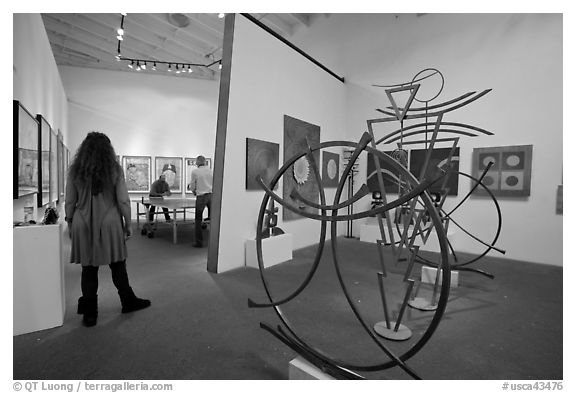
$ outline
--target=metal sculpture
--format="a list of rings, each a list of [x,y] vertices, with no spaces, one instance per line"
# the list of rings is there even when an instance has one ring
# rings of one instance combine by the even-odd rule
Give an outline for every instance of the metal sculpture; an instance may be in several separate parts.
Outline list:
[[[464,124],[443,122],[444,114],[476,100],[488,92],[470,93],[438,105],[428,106],[429,100],[419,100],[416,95],[420,86],[414,82],[426,79],[419,72],[412,82],[393,86],[386,90],[394,111],[378,110],[389,117],[367,120],[368,129],[358,142],[335,141],[312,144],[308,141],[307,149],[289,157],[270,182],[256,179],[265,193],[259,211],[256,232],[257,255],[260,274],[268,300],[259,302],[248,298],[248,306],[254,308],[273,308],[281,323],[275,328],[262,322],[260,326],[325,372],[338,378],[355,379],[365,378],[359,373],[385,370],[397,366],[416,379],[421,378],[407,363],[428,341],[438,326],[445,310],[450,290],[451,269],[478,271],[464,266],[478,259],[455,265],[450,263],[449,254],[456,255],[446,236],[448,222],[455,222],[451,215],[468,197],[476,187],[483,187],[481,180],[459,173],[473,179],[476,183],[472,190],[457,207],[447,213],[443,209],[446,193],[432,196],[428,189],[435,184],[447,185],[448,177],[455,174],[450,169],[450,160],[457,144],[458,138],[438,138],[438,133],[473,134],[469,130],[489,134],[489,132]],[[326,352],[298,333],[298,328],[288,317],[287,304],[302,294],[318,270],[326,243],[328,222],[330,225],[330,243],[335,270],[342,293],[356,320],[368,338],[386,357],[377,361],[350,361]],[[311,266],[300,283],[286,295],[276,296],[265,270],[262,255],[263,226],[270,201],[274,201],[293,213],[320,222],[320,238]],[[384,320],[373,324],[373,316],[360,306],[346,282],[339,245],[337,223],[376,216],[382,240],[376,243],[379,259],[374,280],[379,292]],[[406,311],[414,297],[415,278],[414,267],[416,263],[432,266],[437,269],[431,312],[418,317],[417,324]],[[353,213],[353,205],[372,193],[365,183],[354,193],[350,184],[359,156],[368,152],[373,158],[379,185],[379,201],[364,212]],[[292,176],[295,164],[305,157],[309,165],[310,174],[318,185],[320,202],[309,200],[294,188],[289,195],[289,202],[272,191],[283,176]],[[339,147],[344,149],[346,166],[340,179],[332,203],[327,202],[316,158],[320,150]],[[432,179],[424,176],[435,144],[447,141],[452,144],[447,163]],[[427,150],[425,164],[419,176],[415,176],[408,170],[404,145],[424,143]],[[426,242],[432,230],[436,232],[440,252],[437,260],[427,260],[419,255],[419,248],[415,243],[418,236]],[[393,199],[387,194],[380,165],[381,161],[397,175],[398,198]],[[379,140],[375,139],[373,128],[377,123],[400,121],[400,129]],[[394,154],[386,154],[378,148],[378,144],[398,142],[398,147]],[[411,133],[405,133],[404,120],[427,118],[424,124],[409,127]],[[409,96],[405,106],[397,105],[393,94],[405,91]],[[411,102],[425,102],[424,113],[418,108],[411,108]],[[496,235],[491,244],[480,241],[490,250],[495,249]],[[348,197],[342,202],[342,195],[348,179]],[[425,140],[405,141],[406,136],[421,138],[424,133]],[[434,126],[428,139],[429,125]],[[391,212],[395,213],[394,223],[390,216]],[[435,118],[434,122],[428,122],[428,118]],[[312,209],[303,209],[298,206],[306,206]],[[345,215],[339,212],[346,208]]]

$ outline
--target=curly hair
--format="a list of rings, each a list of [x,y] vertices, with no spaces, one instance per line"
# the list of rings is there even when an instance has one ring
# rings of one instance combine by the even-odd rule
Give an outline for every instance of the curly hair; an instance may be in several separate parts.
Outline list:
[[[103,133],[94,131],[89,133],[79,147],[74,157],[69,169],[69,181],[86,186],[90,185],[93,195],[100,193],[106,188],[111,187],[115,184],[122,172],[120,164],[118,163],[116,154],[109,138]]]

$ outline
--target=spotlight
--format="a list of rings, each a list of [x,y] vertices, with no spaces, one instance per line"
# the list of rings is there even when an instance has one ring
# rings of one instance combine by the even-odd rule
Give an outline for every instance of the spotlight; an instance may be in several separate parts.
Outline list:
[[[141,67],[139,61],[137,63],[136,70],[139,71],[141,70]]]
[[[119,28],[117,31],[117,33],[119,36],[123,36],[124,35],[124,31],[123,28]]]
[[[167,71],[170,72],[172,72],[171,64],[169,64]]]
[[[132,62],[127,66],[132,69],[134,68],[134,61],[130,61]]]
[[[176,71],[175,71],[178,75],[180,72],[180,70],[178,65],[176,65]]]
[[[146,70],[146,63],[145,61],[141,67],[142,70]]]
[[[121,59],[121,55],[119,54],[118,53],[115,57],[117,61],[120,61]]]
[[[120,42],[121,41],[123,40],[123,36],[121,35],[117,35],[116,39],[117,38]]]
[[[152,66],[152,70],[155,71],[156,71],[156,62],[154,62]]]
[[[224,18],[225,14],[226,13],[219,13],[218,16],[219,19]]]
[[[193,71],[190,65],[188,65],[188,73],[192,73]]]
[[[222,63],[220,62],[218,67],[220,71],[222,68]]]

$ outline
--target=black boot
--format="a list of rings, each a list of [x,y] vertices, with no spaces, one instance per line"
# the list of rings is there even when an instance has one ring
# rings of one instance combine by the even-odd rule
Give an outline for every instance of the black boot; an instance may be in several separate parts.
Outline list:
[[[150,300],[138,298],[134,293],[131,287],[126,288],[128,289],[119,290],[118,292],[121,300],[122,308],[122,313],[127,313],[143,309],[148,307],[152,304]]]
[[[98,313],[97,300],[97,296],[88,298],[86,297],[81,297],[79,300],[79,305],[78,312],[83,314],[83,325],[87,327],[91,327],[97,324],[97,319]]]
[[[84,314],[86,306],[85,303],[85,301],[83,296],[82,296],[78,299],[77,314],[83,315]]]

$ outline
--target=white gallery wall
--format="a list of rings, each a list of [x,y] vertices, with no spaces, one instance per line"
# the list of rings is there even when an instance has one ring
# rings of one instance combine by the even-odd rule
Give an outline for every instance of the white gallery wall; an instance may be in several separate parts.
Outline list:
[[[531,195],[523,198],[498,197],[503,217],[503,226],[498,246],[506,250],[505,258],[557,265],[562,265],[562,216],[555,213],[557,187],[562,183],[562,91],[562,14],[427,14],[419,18],[415,14],[387,15],[334,15],[320,20],[307,35],[308,39],[297,44],[344,76],[348,84],[346,130],[349,138],[356,141],[367,128],[365,120],[380,117],[376,109],[390,105],[382,89],[374,88],[371,84],[393,84],[409,81],[421,70],[430,67],[438,68],[446,78],[443,93],[432,104],[449,100],[468,92],[493,88],[492,92],[466,107],[447,114],[443,120],[465,123],[491,131],[496,135],[460,139],[460,170],[470,174],[472,167],[472,150],[476,147],[533,145]],[[456,220],[483,240],[491,240],[495,230],[495,210],[487,198],[473,197],[453,216]],[[465,252],[475,252],[481,249],[476,241],[456,229],[452,239],[455,249]],[[460,177],[458,197],[449,197],[446,206],[454,206],[470,189],[470,181]],[[357,187],[366,179],[365,157],[361,163]],[[376,139],[384,136],[391,129],[375,126]],[[358,223],[355,227],[355,236],[359,234]],[[489,255],[501,255],[492,251]]]
[[[68,95],[69,107],[71,151],[73,154],[88,132],[93,130],[103,132],[109,136],[118,155],[125,156],[152,156],[152,168],[154,168],[154,157],[158,156],[179,157],[214,156],[218,93],[218,81],[204,80],[182,77],[171,77],[149,73],[111,71],[61,66],[62,81]],[[137,197],[144,194],[130,194]]]
[[[69,147],[70,135],[68,124],[68,109],[67,98],[40,14],[32,14],[14,13],[13,18],[13,99],[19,100],[32,115],[42,114],[54,130],[62,132],[65,144]],[[36,206],[36,194],[13,201],[13,219],[21,222],[24,218],[23,207],[33,199],[32,203]],[[38,218],[43,216],[43,208],[36,212]]]
[[[234,34],[224,167],[224,176],[218,257],[218,273],[244,266],[244,250],[246,239],[255,239],[257,217],[264,191],[247,191],[245,187],[246,165],[246,138],[253,138],[280,144],[280,167],[283,161],[284,114],[320,126],[320,142],[345,139],[345,85],[298,53],[242,16],[236,15]],[[319,239],[320,222],[304,219],[283,222],[281,207],[278,216],[278,226],[294,236],[294,249],[317,243]],[[333,198],[335,189],[328,189],[326,194],[329,201]],[[282,197],[282,183],[277,192]]]

